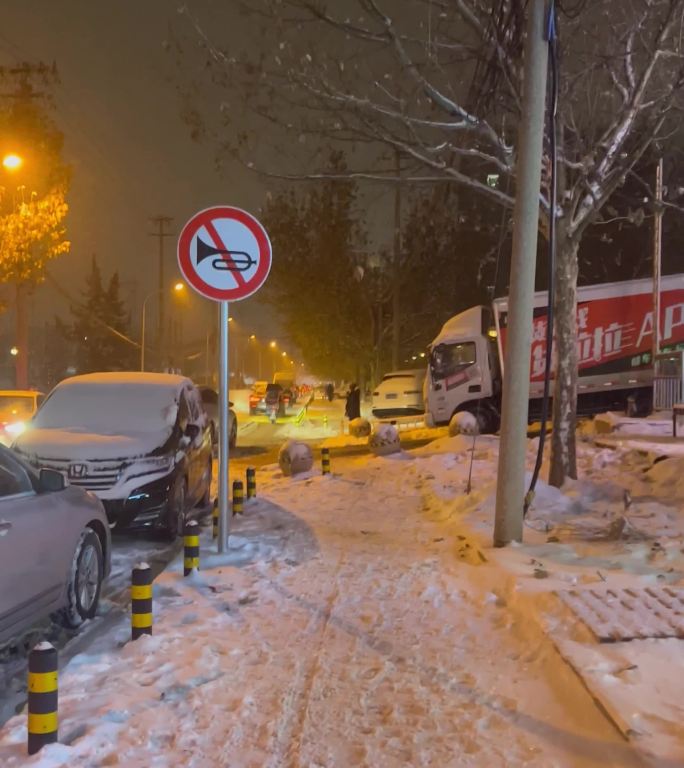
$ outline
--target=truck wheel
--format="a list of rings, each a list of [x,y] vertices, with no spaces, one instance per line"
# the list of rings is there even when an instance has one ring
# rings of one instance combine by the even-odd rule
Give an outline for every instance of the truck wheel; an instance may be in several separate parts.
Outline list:
[[[92,529],[86,528],[81,534],[74,557],[67,587],[67,603],[57,616],[59,622],[68,628],[77,628],[85,621],[92,618],[96,615],[104,573],[102,548],[100,540]]]

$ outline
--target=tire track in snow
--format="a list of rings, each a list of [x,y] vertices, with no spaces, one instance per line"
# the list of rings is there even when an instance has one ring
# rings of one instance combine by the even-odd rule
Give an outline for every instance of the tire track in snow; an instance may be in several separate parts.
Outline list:
[[[333,611],[340,592],[339,576],[347,561],[348,553],[343,549],[337,559],[332,575],[332,588],[325,602],[325,607],[318,610],[310,620],[306,632],[312,636],[312,652],[305,662],[299,665],[296,678],[283,703],[283,716],[278,727],[273,757],[269,764],[273,768],[294,768],[300,765],[300,755],[304,730],[308,715],[311,695],[321,665],[320,660],[324,649]],[[355,499],[350,506],[353,512],[358,504],[363,503],[370,481],[359,484],[354,490]],[[282,587],[273,583],[277,591],[282,591]]]

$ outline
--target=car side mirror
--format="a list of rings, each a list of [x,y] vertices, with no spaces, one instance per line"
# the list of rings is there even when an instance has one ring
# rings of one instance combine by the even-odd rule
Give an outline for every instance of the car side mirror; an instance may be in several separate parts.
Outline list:
[[[234,405],[235,404],[231,401],[229,401],[229,403],[228,403],[230,408],[232,408]]]
[[[189,423],[186,427],[184,435],[189,438],[191,442],[196,440],[200,433],[200,428],[197,424]]]
[[[55,492],[64,490],[67,486],[66,480],[63,474],[56,470],[46,468],[42,468],[39,474],[39,478],[41,486],[46,492]]]

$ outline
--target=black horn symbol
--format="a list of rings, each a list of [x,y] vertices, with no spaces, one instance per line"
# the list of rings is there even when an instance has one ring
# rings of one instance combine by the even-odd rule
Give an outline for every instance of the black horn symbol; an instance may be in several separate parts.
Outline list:
[[[204,242],[198,236],[197,241],[197,263],[198,265],[208,258],[215,256],[219,256],[212,261],[213,268],[217,270],[243,272],[247,270],[257,262],[246,252],[223,249],[216,248]],[[225,259],[219,255],[224,254],[231,258]]]

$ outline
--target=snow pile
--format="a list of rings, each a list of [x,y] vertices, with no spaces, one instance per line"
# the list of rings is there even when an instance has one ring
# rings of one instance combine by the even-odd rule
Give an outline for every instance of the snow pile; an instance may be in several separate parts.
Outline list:
[[[475,415],[467,411],[462,411],[453,415],[449,423],[449,435],[453,437],[460,434],[471,435],[475,435],[479,434],[478,424]]]
[[[616,433],[624,435],[659,436],[672,436],[672,417],[665,418],[657,415],[645,418],[637,418],[626,416],[620,413],[612,412],[595,415],[592,423],[594,433],[599,435],[603,434]]]
[[[374,430],[368,440],[368,445],[373,454],[378,456],[382,456],[396,453],[401,451],[401,447],[399,435],[397,430],[393,425],[380,423],[376,425]]]
[[[371,427],[370,423],[367,419],[359,417],[354,419],[349,422],[349,432],[351,436],[359,438],[360,437],[368,437],[371,433]]]
[[[290,476],[310,471],[313,466],[313,455],[310,447],[308,444],[294,440],[288,440],[280,449],[278,457],[278,463],[282,472],[286,476]]]

